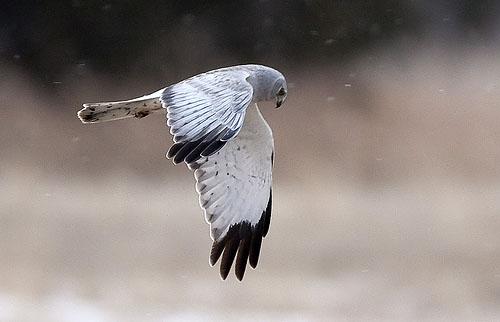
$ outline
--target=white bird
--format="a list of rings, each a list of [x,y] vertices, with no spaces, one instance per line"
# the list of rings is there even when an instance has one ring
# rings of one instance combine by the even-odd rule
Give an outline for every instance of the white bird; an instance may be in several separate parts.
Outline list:
[[[219,274],[225,280],[236,257],[235,274],[241,282],[248,261],[251,267],[255,268],[258,262],[262,239],[267,234],[270,224],[272,192],[272,172],[274,149],[272,131],[260,112],[256,102],[275,100],[277,108],[281,106],[287,95],[287,85],[284,76],[275,69],[260,65],[241,65],[213,70],[194,76],[148,95],[125,101],[83,104],[83,109],[78,112],[78,116],[83,123],[97,123],[132,117],[140,118],[166,109],[167,121],[174,142],[166,156],[173,159],[174,164],[185,162],[194,173],[199,200],[206,220],[210,225],[210,235],[213,240],[209,264],[214,265],[222,255]]]

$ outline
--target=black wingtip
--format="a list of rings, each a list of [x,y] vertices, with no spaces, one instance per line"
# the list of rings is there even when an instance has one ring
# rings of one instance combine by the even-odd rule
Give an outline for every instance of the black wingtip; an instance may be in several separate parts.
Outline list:
[[[250,251],[250,241],[249,239],[247,240],[243,240],[240,242],[240,246],[236,260],[235,269],[235,274],[238,280],[241,282],[244,276],[247,264]]]
[[[216,131],[221,131],[219,128],[195,141],[187,141],[174,143],[167,152],[167,158],[173,158],[174,164],[185,162],[189,164],[198,161],[200,158],[210,156],[219,151],[227,142],[219,140],[226,133],[223,129],[221,133]]]
[[[217,262],[221,255],[224,249],[225,245],[225,239],[221,240],[223,241],[213,243],[210,256],[210,260],[209,261],[211,266],[214,266]]]
[[[238,280],[242,282],[246,268],[250,251],[251,242],[252,236],[252,229],[250,225],[245,223],[240,226],[240,240],[238,252],[235,265],[235,274]]]
[[[220,273],[221,277],[225,280],[227,277],[229,273],[237,252],[239,244],[239,239],[237,238],[229,238],[228,243],[225,248],[222,257],[220,265]]]
[[[262,240],[262,235],[259,233],[257,233],[253,235],[250,249],[249,259],[249,263],[251,267],[255,269],[257,266],[259,258]]]
[[[213,243],[210,255],[210,265],[214,266],[222,255],[220,270],[221,279],[225,280],[229,274],[233,262],[235,262],[235,275],[238,280],[242,281],[248,264],[255,269],[258,263],[261,249],[262,239],[269,230],[272,204],[272,196],[270,191],[268,204],[259,221],[254,227],[248,222],[241,222],[235,225],[231,226],[225,236],[219,241]]]
[[[226,143],[226,141],[214,141],[205,148],[203,150],[200,154],[202,157],[210,156],[219,151]]]
[[[262,236],[265,237],[269,231],[271,218],[272,206],[272,189],[271,187],[270,191],[268,203],[264,214],[263,229]]]
[[[180,149],[186,144],[184,143],[174,143],[169,149],[167,153],[167,158],[169,158],[169,159],[175,156]]]
[[[243,272],[240,272],[236,271],[235,274],[237,278],[238,281],[241,282],[242,282],[244,275],[244,271],[245,271],[243,268]]]

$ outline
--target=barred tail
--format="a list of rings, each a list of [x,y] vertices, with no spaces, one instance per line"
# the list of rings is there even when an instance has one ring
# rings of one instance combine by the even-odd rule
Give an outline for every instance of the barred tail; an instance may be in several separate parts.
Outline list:
[[[84,108],[78,112],[78,116],[83,123],[97,123],[110,121],[134,117],[139,118],[145,117],[152,113],[157,112],[162,110],[162,105],[160,101],[161,94],[163,89],[152,94],[129,100],[113,102],[89,103],[82,104]]]

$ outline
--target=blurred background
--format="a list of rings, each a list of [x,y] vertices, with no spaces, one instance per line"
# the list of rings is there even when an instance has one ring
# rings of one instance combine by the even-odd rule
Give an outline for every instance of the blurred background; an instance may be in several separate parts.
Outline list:
[[[0,23],[0,321],[247,321],[415,320],[488,321],[500,319],[500,50],[500,4],[496,1],[409,1],[248,1],[235,3],[208,1],[71,1],[12,1],[1,6]],[[126,99],[146,94],[200,72],[241,63],[261,63],[281,69],[289,81],[289,94],[284,109],[275,110],[270,103],[260,106],[275,135],[274,206],[270,233],[264,241],[258,270],[249,270],[241,284],[232,275],[224,283],[207,261],[211,242],[197,199],[192,175],[183,165],[175,166],[163,156],[172,141],[161,116],[84,126],[75,115],[84,102]]]

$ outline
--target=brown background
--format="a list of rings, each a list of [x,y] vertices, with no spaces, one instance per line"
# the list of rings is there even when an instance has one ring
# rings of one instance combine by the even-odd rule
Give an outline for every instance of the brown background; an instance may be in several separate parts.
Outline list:
[[[166,43],[161,35],[124,57],[112,50],[96,59],[85,51],[71,49],[84,60],[68,61],[49,55],[53,63],[28,59],[14,42],[5,41],[0,69],[0,321],[47,321],[290,320],[492,320],[500,318],[500,125],[500,59],[493,20],[483,17],[459,24],[458,9],[444,6],[448,10],[424,9],[436,15],[429,22],[420,15],[403,10],[402,21],[395,22],[380,36],[369,37],[367,47],[351,42],[331,50],[329,36],[320,33],[327,29],[308,30],[312,50],[285,45],[285,50],[297,50],[290,56],[272,46],[273,56],[267,58],[257,50],[233,52],[214,40],[224,36],[211,29],[176,31],[187,38]],[[289,81],[289,95],[283,109],[275,110],[270,103],[260,106],[275,135],[274,207],[270,233],[264,241],[259,269],[248,271],[242,284],[232,275],[224,282],[219,279],[217,269],[208,267],[209,233],[197,201],[192,174],[182,165],[175,166],[163,156],[172,141],[161,116],[94,125],[82,125],[75,115],[83,102],[124,99],[142,95],[211,67],[250,62],[266,63],[281,69]],[[199,7],[191,19],[205,23],[213,11]],[[340,18],[335,15],[319,21],[327,28]],[[302,15],[312,17],[322,11],[314,7]],[[123,67],[113,65],[115,56],[124,59]],[[52,44],[45,44],[47,53],[57,53]],[[186,62],[168,60],[172,57],[185,57]],[[363,27],[385,29],[382,16],[378,27]],[[346,21],[358,22],[355,14]],[[298,19],[298,27],[309,25]],[[33,48],[32,56],[43,56]],[[118,10],[116,4],[104,10]],[[282,43],[290,41],[280,33]],[[242,45],[248,40],[242,33]]]

